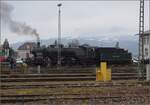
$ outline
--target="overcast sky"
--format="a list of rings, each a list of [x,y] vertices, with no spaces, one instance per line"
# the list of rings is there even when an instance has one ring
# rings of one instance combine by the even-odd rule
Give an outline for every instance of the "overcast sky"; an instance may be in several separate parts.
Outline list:
[[[33,28],[37,29],[37,31],[42,39],[45,39],[57,37],[58,12],[58,8],[57,5],[58,3],[62,3],[61,11],[62,11],[61,17],[62,23],[62,37],[75,37],[73,38],[88,36],[96,36],[100,37],[105,35],[109,37],[114,38],[117,36],[121,37],[126,35],[128,39],[128,37],[133,36],[137,33],[138,33],[139,19],[139,1],[60,1],[62,2],[54,1],[8,1],[6,2],[14,7],[14,8],[12,12],[12,16],[13,20],[28,24],[29,25]],[[2,40],[6,39],[4,38],[8,38],[8,39],[11,43],[24,41],[29,40],[35,40],[35,37],[27,35],[17,35],[9,30],[8,27],[3,24],[1,24],[1,30]],[[149,9],[150,9],[148,1],[145,1],[145,30],[149,30],[150,20]]]

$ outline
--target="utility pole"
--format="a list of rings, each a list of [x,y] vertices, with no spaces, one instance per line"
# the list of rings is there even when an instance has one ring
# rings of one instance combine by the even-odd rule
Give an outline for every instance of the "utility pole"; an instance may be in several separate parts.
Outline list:
[[[1,45],[1,29],[0,29],[0,52],[2,52],[2,45]],[[0,61],[0,74],[1,74],[1,70],[2,70],[2,65],[1,65],[1,61]],[[1,84],[1,80],[0,80],[0,84]],[[1,22],[1,19],[0,22]],[[0,27],[0,28],[2,28]],[[1,16],[0,16],[1,17]]]
[[[1,46],[1,30],[0,32],[0,48]]]
[[[140,9],[139,24],[139,62],[138,66],[139,70],[139,77],[143,77],[144,67],[143,61],[144,57],[144,45],[143,47],[144,43],[143,45],[144,41],[143,39],[144,33],[144,0],[140,0]]]
[[[1,46],[1,31],[0,31],[0,52],[2,52],[1,48],[2,49],[2,46]],[[1,74],[1,61],[0,61],[0,74]],[[1,81],[0,81],[0,84],[1,84]],[[0,29],[1,30],[1,29]]]
[[[57,69],[58,67],[58,70],[61,65],[61,12],[60,7],[63,5],[61,3],[57,5],[59,9],[58,12],[58,39],[57,46],[58,50],[57,63]]]

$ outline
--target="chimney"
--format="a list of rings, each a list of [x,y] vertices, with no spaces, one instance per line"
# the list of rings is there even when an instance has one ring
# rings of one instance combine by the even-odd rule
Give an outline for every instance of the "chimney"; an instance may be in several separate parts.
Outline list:
[[[41,37],[37,36],[37,46],[39,49],[40,45],[40,38]]]

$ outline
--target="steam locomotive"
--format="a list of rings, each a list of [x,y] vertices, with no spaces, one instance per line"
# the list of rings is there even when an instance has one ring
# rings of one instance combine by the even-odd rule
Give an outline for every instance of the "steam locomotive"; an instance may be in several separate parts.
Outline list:
[[[99,62],[104,61],[105,61],[109,64],[128,64],[132,62],[132,57],[131,53],[130,53],[126,50],[121,48],[109,47],[93,47],[86,45],[84,45],[76,47],[64,47],[62,44],[61,46],[61,56],[60,61],[61,59],[61,65],[63,66],[80,65],[99,65]],[[55,45],[51,45],[47,47],[41,47],[39,46],[33,49],[31,52],[33,54],[33,58],[31,58],[27,59],[27,63],[30,64],[34,65],[51,66],[55,66],[57,65],[58,57],[58,47]]]

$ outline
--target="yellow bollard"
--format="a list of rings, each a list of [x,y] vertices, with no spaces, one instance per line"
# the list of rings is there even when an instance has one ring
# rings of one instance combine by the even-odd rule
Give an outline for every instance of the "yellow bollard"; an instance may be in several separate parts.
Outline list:
[[[107,81],[106,80],[107,70],[106,72],[107,68],[106,62],[101,62],[101,72],[103,79],[103,81]]]
[[[102,76],[100,71],[98,67],[96,70],[96,81],[98,81],[102,79]]]
[[[107,73],[106,77],[107,75],[106,79],[107,81],[111,81],[111,69],[107,69]]]
[[[107,63],[105,62],[101,62],[101,68],[97,68],[96,71],[96,81],[110,81],[111,79],[111,69],[107,69]]]
[[[22,64],[22,69],[23,73],[27,73],[27,64],[25,63]]]

